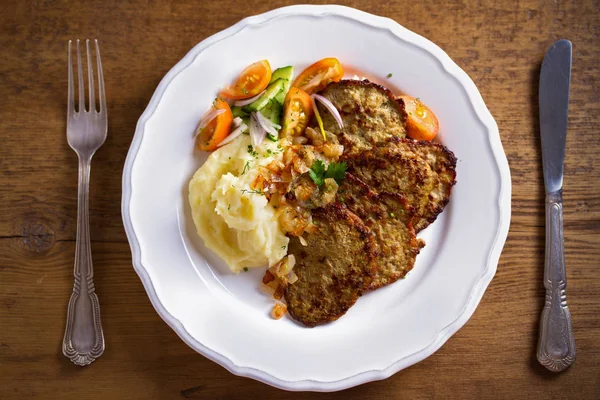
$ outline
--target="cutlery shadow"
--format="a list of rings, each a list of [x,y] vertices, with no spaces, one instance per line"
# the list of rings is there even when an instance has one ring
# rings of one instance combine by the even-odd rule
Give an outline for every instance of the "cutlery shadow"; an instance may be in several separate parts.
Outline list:
[[[536,268],[536,286],[535,299],[538,312],[531,329],[532,334],[530,339],[531,345],[531,349],[529,365],[530,369],[543,378],[551,380],[555,379],[559,374],[550,371],[540,364],[537,359],[537,348],[539,336],[539,317],[544,306],[545,296],[545,290],[543,282],[545,255],[545,189],[543,179],[538,186],[537,206],[542,208],[543,212],[535,214],[536,220],[534,225],[536,230],[535,235],[537,242],[534,247],[539,250],[535,253],[541,255],[535,264]],[[534,149],[536,155],[535,164],[541,168],[542,164],[542,154],[540,132],[539,109],[539,81],[542,62],[540,61],[533,69],[530,76],[530,81],[532,94],[531,108]]]

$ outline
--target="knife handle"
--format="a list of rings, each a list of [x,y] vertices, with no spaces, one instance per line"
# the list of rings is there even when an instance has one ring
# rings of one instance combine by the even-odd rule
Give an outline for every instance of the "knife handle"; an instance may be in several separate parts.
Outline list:
[[[567,306],[566,293],[566,277],[564,251],[563,218],[562,207],[562,190],[546,194],[546,245],[544,279],[544,285],[546,290],[544,311],[542,311],[540,333],[537,354],[538,361],[551,371],[558,372],[565,370],[575,361],[576,353],[572,327],[571,315]]]

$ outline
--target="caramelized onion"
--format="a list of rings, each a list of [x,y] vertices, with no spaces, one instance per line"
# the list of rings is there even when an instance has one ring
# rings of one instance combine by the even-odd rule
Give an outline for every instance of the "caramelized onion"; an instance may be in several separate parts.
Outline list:
[[[344,150],[344,146],[342,145],[331,143],[326,143],[322,146],[323,154],[326,156],[330,158],[338,158],[342,155]]]
[[[285,304],[281,303],[277,302],[279,303],[276,303],[272,310],[271,315],[274,319],[279,319],[283,317],[286,313],[287,312],[287,308]]]
[[[295,136],[293,140],[293,144],[297,144],[302,145],[307,143],[307,138],[303,136]]]
[[[292,271],[288,276],[288,278],[287,279],[289,284],[293,284],[298,280],[298,276]]]

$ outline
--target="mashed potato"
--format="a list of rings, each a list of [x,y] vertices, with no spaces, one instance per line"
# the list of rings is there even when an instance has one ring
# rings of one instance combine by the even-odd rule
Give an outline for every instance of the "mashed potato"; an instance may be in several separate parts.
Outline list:
[[[238,272],[245,267],[262,267],[274,264],[286,255],[289,240],[280,226],[275,211],[263,194],[252,189],[251,185],[258,173],[258,165],[264,166],[276,159],[281,159],[282,154],[276,143],[265,140],[258,149],[250,148],[251,143],[249,135],[242,135],[231,143],[213,152],[195,174],[189,184],[189,198],[194,222],[199,235],[203,240],[206,246],[222,258],[233,272]]]

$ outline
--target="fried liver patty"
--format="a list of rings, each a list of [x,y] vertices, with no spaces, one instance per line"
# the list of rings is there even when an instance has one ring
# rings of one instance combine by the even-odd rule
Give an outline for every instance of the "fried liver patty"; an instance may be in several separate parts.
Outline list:
[[[419,142],[410,140],[406,140],[407,144],[414,152],[425,160],[433,172],[434,176],[434,186],[429,195],[429,202],[427,210],[415,226],[416,231],[419,232],[433,222],[442,211],[448,203],[452,188],[456,182],[456,166],[457,160],[454,154],[444,146],[438,143],[426,142]]]
[[[304,247],[297,237],[291,237],[288,253],[294,255],[296,259],[294,271],[298,277],[297,281],[286,288],[285,297],[290,315],[296,320],[307,326],[314,326],[336,320],[348,310],[371,284],[375,271],[375,262],[376,248],[374,236],[361,220],[344,206],[338,203],[330,206],[313,210],[312,217],[318,228],[317,232],[303,235],[308,245]]]
[[[342,80],[338,82],[329,84],[320,94],[330,100],[340,113],[345,126],[340,129],[337,123],[330,113],[323,106],[319,105],[320,114],[322,117],[325,130],[337,135],[346,155],[353,155],[369,150],[378,145],[385,145],[389,140],[402,138],[406,137],[404,104],[402,100],[396,100],[394,95],[388,89],[365,80]]]
[[[397,193],[385,193],[377,194],[365,183],[348,172],[345,181],[338,191],[338,201],[347,205],[348,209],[360,217],[368,228],[373,232],[378,250],[376,260],[376,273],[368,289],[373,290],[394,282],[403,277],[413,268],[417,256],[424,243],[417,238],[413,226],[413,214],[405,198]]]
[[[432,223],[443,210],[448,201],[451,189],[455,182],[455,173],[456,159],[453,154],[443,146],[437,143],[427,142],[420,142],[410,139],[398,139],[392,141],[385,147],[377,147],[368,152],[348,156],[344,154],[343,158],[348,164],[348,170],[358,178],[369,185],[376,193],[396,193],[405,197],[414,214],[414,226],[417,233]]]
[[[404,104],[393,95],[388,89],[365,80],[344,80],[329,84],[320,94],[329,99],[339,111],[345,126],[340,129],[334,118],[324,108],[320,108],[325,129],[337,135],[344,148],[344,157],[350,163],[356,176],[374,188],[376,192],[384,191],[403,194],[414,209],[416,220],[414,224],[417,232],[425,228],[437,218],[448,202],[451,189],[455,182],[456,159],[453,153],[441,144],[423,141],[416,141],[406,137]]]

